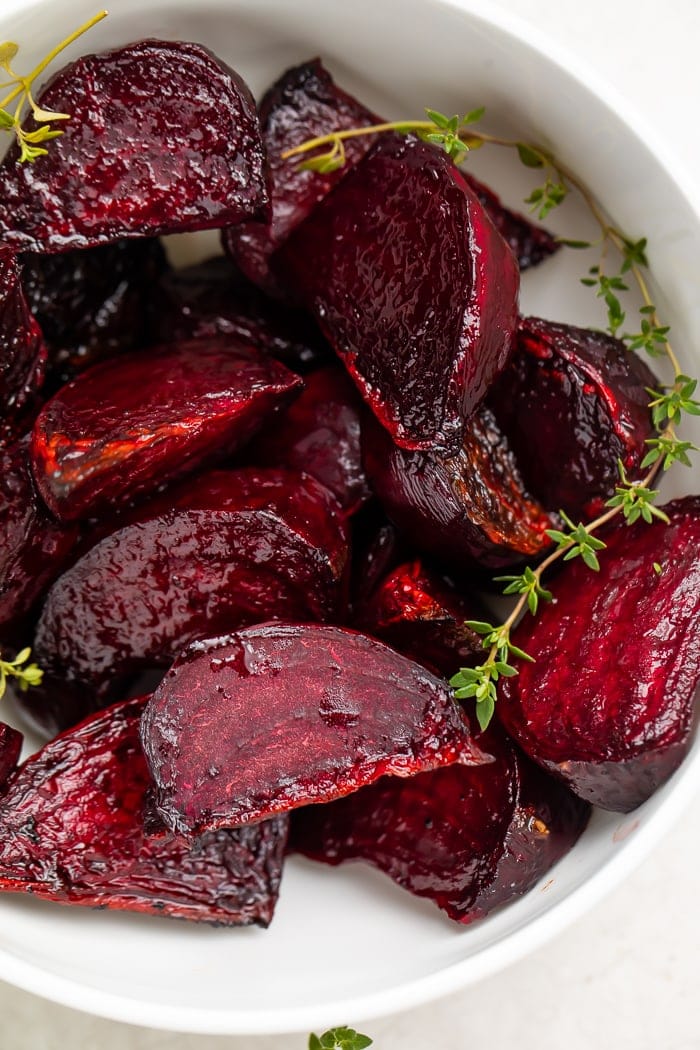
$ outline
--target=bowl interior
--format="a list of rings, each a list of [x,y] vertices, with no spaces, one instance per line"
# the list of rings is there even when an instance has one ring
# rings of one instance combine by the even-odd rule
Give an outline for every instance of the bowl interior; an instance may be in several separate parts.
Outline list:
[[[627,818],[598,812],[577,847],[530,894],[471,929],[453,925],[428,903],[408,896],[375,871],[356,864],[330,870],[293,857],[286,870],[277,915],[270,930],[220,930],[117,914],[85,912],[14,897],[0,898],[0,976],[48,997],[123,1020],[194,1031],[250,1033],[298,1030],[400,1009],[482,977],[518,957],[578,914],[634,865],[694,791],[700,778],[700,755],[697,745],[680,771],[651,801]],[[700,333],[700,307],[691,278],[700,271],[700,222],[672,176],[652,156],[633,127],[570,71],[571,65],[525,34],[485,16],[479,4],[402,0],[401,6],[360,0],[351,4],[314,0],[208,0],[151,4],[119,0],[109,18],[75,47],[73,53],[116,45],[144,36],[198,40],[207,45],[242,73],[257,94],[288,66],[318,53],[343,85],[388,117],[420,115],[426,104],[451,114],[486,104],[489,129],[547,143],[584,178],[624,230],[648,236],[659,302],[689,373],[700,371],[692,339]],[[603,316],[578,279],[595,259],[571,250],[524,277],[521,308],[557,320],[603,325]],[[0,22],[0,36],[20,41],[27,67],[67,32],[94,13],[94,1],[6,0]],[[538,181],[509,151],[483,150],[468,162],[513,205]],[[551,216],[550,226],[561,234],[584,239],[592,230],[584,210],[573,200]],[[693,489],[693,477],[687,472],[670,483],[669,495]],[[187,250],[198,251],[195,237]]]

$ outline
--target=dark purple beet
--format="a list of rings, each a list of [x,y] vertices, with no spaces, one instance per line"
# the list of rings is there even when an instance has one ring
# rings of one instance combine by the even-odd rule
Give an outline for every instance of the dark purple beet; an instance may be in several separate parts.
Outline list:
[[[531,222],[526,216],[505,207],[496,193],[465,170],[464,176],[467,183],[475,193],[496,228],[506,241],[517,259],[521,272],[537,265],[555,253],[562,246],[547,230]]]
[[[121,237],[213,228],[268,216],[269,208],[261,134],[252,96],[241,78],[206,49],[195,43],[145,40],[109,52],[84,56],[57,73],[36,98],[42,109],[70,114],[70,120],[61,122],[62,137],[52,142],[48,153],[31,164],[19,164],[17,146],[12,146],[0,167],[0,237],[15,250],[57,252],[109,243]]]
[[[390,136],[382,138],[291,235],[275,255],[279,269],[310,308],[373,411],[398,444],[407,449],[459,452],[466,421],[508,360],[516,325],[518,270],[513,255],[457,169],[442,150],[414,139]]]
[[[301,388],[301,380],[281,364],[226,336],[205,340],[197,340],[119,357],[93,367],[61,390],[41,409],[32,434],[32,467],[39,490],[50,509],[64,521],[91,517],[134,498],[154,491],[162,484],[230,454],[248,440],[276,409],[288,403]]]
[[[0,722],[0,789],[2,789],[10,775],[15,769],[19,761],[23,738],[21,733],[4,723]]]
[[[545,530],[555,527],[555,521],[525,489],[513,454],[491,411],[482,405],[469,420],[463,447],[455,457],[437,453],[409,452],[398,448],[379,424],[366,424],[363,431],[363,459],[369,481],[387,513],[406,539],[418,550],[432,555],[450,572],[472,572],[476,566],[495,570],[519,561],[535,559],[551,545]]]
[[[265,428],[254,441],[246,453],[250,461],[263,465],[282,466],[304,471],[315,477],[333,493],[348,514],[352,514],[370,498],[371,494],[362,465],[361,440],[361,420],[364,414],[364,408],[355,388],[342,368],[335,366],[316,371],[306,378],[304,390],[276,426]]]
[[[376,640],[346,629],[320,625],[267,624],[192,645],[176,662],[150,700],[141,725],[144,750],[156,785],[159,813],[170,828],[188,833],[246,824],[314,802],[328,801],[346,795],[386,774],[402,777],[455,762],[478,764],[483,758],[470,739],[468,726],[446,683]]]
[[[137,699],[116,705],[47,744],[12,775],[0,796],[0,890],[28,893],[57,902],[147,913],[229,925],[269,925],[278,895],[288,823],[283,816],[250,828],[206,834],[195,844],[173,834],[148,835],[143,826],[150,780],[139,741],[139,723],[145,700]]]
[[[55,387],[101,359],[146,345],[149,340],[146,323],[147,309],[155,282],[166,265],[163,249],[157,239],[120,240],[112,244],[55,255],[28,253],[22,257],[22,283],[30,308],[40,325],[49,350],[49,385]]]
[[[494,908],[526,892],[576,842],[588,819],[589,807],[517,753],[505,736],[494,728],[475,739],[494,760],[477,768],[456,764],[407,779],[384,777],[372,785],[328,805],[314,805],[293,813],[291,846],[314,859],[335,865],[349,859],[366,859],[412,893],[432,900],[454,920],[467,924],[488,915]]]
[[[46,364],[47,352],[40,328],[30,311],[20,280],[20,268],[14,255],[0,247],[0,445],[11,438],[14,423],[42,385]]]
[[[641,478],[640,465],[648,449],[644,442],[654,434],[646,388],[656,388],[659,382],[649,368],[620,341],[600,332],[526,317],[520,321],[516,351],[490,394],[490,403],[514,449],[527,486],[549,509],[562,510],[576,518],[597,516],[619,482],[618,461],[622,461],[630,481]]]
[[[247,469],[233,472],[216,472],[191,481],[179,495],[170,493],[141,508],[140,517],[100,541],[54,584],[47,598],[37,629],[35,648],[36,661],[52,675],[93,688],[104,699],[114,694],[122,677],[144,668],[168,666],[177,653],[193,639],[212,636],[247,624],[275,618],[322,619],[342,615],[345,599],[345,572],[349,553],[342,512],[331,494],[314,479],[292,471]]]
[[[251,280],[269,292],[280,295],[280,289],[269,267],[270,256],[289,234],[344,175],[345,168],[325,174],[299,170],[299,158],[282,160],[282,153],[308,139],[338,129],[347,129],[376,123],[379,118],[338,87],[319,60],[315,59],[288,70],[264,95],[259,108],[263,137],[269,164],[272,207],[271,225],[246,223],[225,232],[224,241],[225,248]],[[346,155],[348,166],[357,162],[372,145],[371,138],[360,137],[346,142]]]
[[[700,497],[687,497],[664,508],[672,521],[619,526],[604,537],[608,548],[600,553],[600,572],[592,573],[579,558],[565,567],[553,586],[556,602],[544,607],[536,618],[525,618],[515,632],[514,641],[534,658],[534,663],[521,663],[518,677],[503,680],[497,710],[505,727],[535,761],[567,782],[579,796],[603,808],[627,813],[646,800],[676,769],[689,746],[700,671]]]
[[[376,498],[363,507],[351,521],[352,531],[351,546],[352,556],[350,588],[352,607],[357,608],[370,599],[374,591],[385,575],[398,565],[401,561],[410,556],[395,526],[389,521]]]

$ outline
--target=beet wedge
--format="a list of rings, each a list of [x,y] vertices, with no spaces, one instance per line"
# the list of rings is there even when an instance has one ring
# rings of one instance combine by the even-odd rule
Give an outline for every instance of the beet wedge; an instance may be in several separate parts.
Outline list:
[[[7,245],[18,250],[54,252],[91,247],[125,237],[215,228],[249,219],[266,218],[269,207],[261,133],[252,96],[240,77],[206,49],[195,43],[145,40],[112,51],[82,57],[57,73],[36,98],[42,109],[71,115],[61,126],[63,136],[52,143],[47,155],[30,164],[19,164],[17,146],[11,148],[0,167],[0,236]]]
[[[141,353],[122,356],[95,366],[61,390],[41,409],[32,433],[32,466],[37,486],[50,509],[63,521],[95,516],[110,508],[157,489],[162,484],[221,458],[248,440],[274,410],[286,404],[303,387],[300,379],[281,364],[236,341],[221,337],[207,341],[196,340]]]
[[[478,198],[496,228],[506,241],[516,257],[521,272],[538,265],[559,250],[562,245],[547,230],[531,222],[527,217],[504,206],[499,197],[492,189],[467,172],[463,172],[466,181]]]
[[[370,862],[412,893],[432,900],[451,918],[466,925],[487,915],[495,908],[528,891],[575,842],[586,825],[591,808],[516,752],[503,733],[493,729],[474,738],[493,761],[475,768],[456,764],[407,779],[384,777],[372,785],[333,803],[307,807],[292,814],[291,847],[316,860],[335,865],[352,858]]]
[[[251,823],[314,802],[327,801],[348,794],[386,774],[404,777],[454,762],[479,763],[483,758],[470,739],[469,729],[445,682],[374,639],[346,629],[321,625],[267,624],[192,645],[175,663],[147,706],[141,727],[144,749],[157,789],[158,810],[167,826],[188,834]]]
[[[557,523],[526,490],[512,451],[492,412],[482,405],[469,421],[463,445],[457,456],[405,451],[396,446],[382,427],[366,425],[363,434],[363,460],[370,483],[388,515],[404,536],[417,550],[433,555],[447,571],[473,573],[475,567],[494,569],[539,556],[552,544],[545,532]]]
[[[190,482],[180,494],[169,493],[141,511],[131,522],[100,541],[51,587],[37,628],[34,653],[41,667],[59,679],[87,686],[103,698],[114,694],[122,677],[146,668],[167,666],[191,640],[237,629],[241,625],[277,618],[324,619],[342,616],[345,600],[345,574],[349,554],[346,531],[340,508],[329,492],[314,479],[292,471],[247,469],[233,472],[216,472]]]
[[[534,658],[534,663],[521,663],[518,677],[504,680],[496,709],[504,725],[528,754],[544,768],[564,779],[578,795],[605,809],[626,813],[642,803],[671,775],[689,748],[700,672],[700,497],[689,497],[664,507],[671,521],[618,527],[604,537],[608,548],[600,552],[600,573],[593,573],[579,560],[568,565],[552,585],[557,603],[544,607],[535,619],[525,619],[514,634],[514,641]]]
[[[20,268],[14,255],[0,246],[0,444],[6,437],[22,409],[36,394],[42,384],[46,365],[47,351],[39,325],[32,315],[20,281]]]
[[[15,768],[19,761],[23,738],[21,733],[4,723],[0,723],[0,791]]]
[[[376,123],[380,119],[336,85],[318,58],[287,70],[264,95],[259,108],[263,139],[269,162],[272,215],[270,224],[243,223],[224,232],[224,243],[226,250],[250,279],[269,293],[280,295],[282,291],[270,270],[269,261],[274,251],[344,175],[345,168],[322,174],[299,169],[299,158],[283,159],[281,154],[308,139],[339,129],[348,129]],[[359,137],[346,142],[346,164],[351,165],[363,157],[372,144],[371,137]]]
[[[444,152],[412,138],[382,137],[275,253],[277,269],[313,313],[377,418],[400,446],[409,450],[460,451],[466,421],[508,360],[515,332],[519,276],[515,258],[459,172]]]
[[[626,348],[622,342],[601,332],[525,317],[520,321],[516,351],[491,393],[490,402],[517,455],[519,465],[528,488],[549,508],[563,511],[577,519],[597,517],[619,482],[618,461],[622,463],[629,480],[638,480],[643,472],[639,468],[648,449],[644,442],[654,435],[647,388],[658,388],[658,380],[644,362]]]
[[[57,902],[147,913],[227,925],[270,924],[280,884],[288,821],[282,816],[250,828],[212,832],[194,844],[168,832],[150,836],[144,829],[150,780],[139,741],[139,723],[145,699],[122,702],[50,742],[10,777],[0,796],[0,890],[28,893]]]

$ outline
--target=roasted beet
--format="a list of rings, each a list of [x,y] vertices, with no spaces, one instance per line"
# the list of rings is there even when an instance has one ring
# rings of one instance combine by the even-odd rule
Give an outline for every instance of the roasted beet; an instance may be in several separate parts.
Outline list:
[[[36,492],[29,465],[29,439],[26,439],[0,451],[0,637],[14,623],[20,622],[66,566],[77,543],[78,529],[73,525],[61,525],[49,514]]]
[[[304,391],[276,426],[263,431],[252,444],[248,453],[251,460],[262,465],[283,466],[304,471],[317,478],[334,494],[347,513],[353,513],[372,496],[362,466],[361,439],[361,420],[364,410],[356,390],[342,368],[335,366],[314,372],[306,379]]]
[[[116,705],[49,743],[12,775],[0,797],[0,890],[26,892],[58,902],[134,911],[230,925],[270,924],[279,888],[288,821],[283,816],[251,828],[207,834],[194,844],[172,834],[147,835],[143,826],[150,780],[139,741],[138,727],[145,700],[139,699]]]
[[[527,486],[548,508],[565,511],[576,518],[597,516],[619,482],[618,461],[622,462],[630,481],[641,477],[640,465],[648,449],[644,442],[654,434],[646,388],[656,388],[659,382],[643,361],[628,351],[622,342],[600,332],[526,317],[520,321],[516,351],[492,392],[490,402],[514,449]]]
[[[419,550],[432,554],[450,571],[471,571],[476,566],[493,569],[537,557],[551,544],[545,532],[556,524],[539,503],[526,492],[510,447],[490,410],[482,405],[469,420],[463,447],[456,456],[404,451],[396,446],[381,426],[367,424],[363,432],[364,463],[370,483],[390,517],[408,540]]]
[[[176,662],[147,705],[142,724],[144,750],[157,787],[158,809],[168,827],[190,833],[246,824],[307,804],[339,798],[387,774],[403,777],[455,762],[476,763],[484,760],[470,739],[468,727],[447,685],[429,672],[375,640],[347,629],[320,625],[267,624],[193,645]]]
[[[90,249],[70,251],[60,255],[27,253],[22,258],[22,284],[30,307],[40,325],[49,349],[49,385],[56,386],[103,358],[143,346],[148,340],[146,311],[153,285],[166,266],[164,251],[157,239],[124,240]]]
[[[355,609],[369,599],[385,575],[398,565],[404,559],[410,556],[395,526],[390,522],[377,500],[373,500],[362,508],[352,521],[352,531],[351,542],[352,558],[350,588],[352,605]]]
[[[214,473],[191,481],[181,494],[169,494],[140,509],[140,517],[100,541],[54,584],[47,598],[37,630],[35,656],[41,667],[60,678],[90,686],[102,696],[113,695],[122,676],[150,666],[167,666],[188,642],[263,620],[276,618],[323,619],[340,615],[344,604],[344,578],[348,555],[346,531],[339,506],[329,492],[314,479],[290,470],[246,470]]]
[[[518,274],[516,259],[445,152],[413,138],[382,137],[284,243],[275,256],[281,271],[314,314],[371,408],[399,445],[407,449],[447,450],[456,455],[462,442],[465,423],[508,360],[515,329]]]
[[[160,484],[230,453],[250,438],[275,409],[287,403],[301,389],[301,381],[283,365],[230,338],[220,337],[210,340],[196,340],[142,353],[127,355],[99,364],[59,391],[43,408],[34,426],[32,438],[32,465],[37,485],[49,508],[64,521],[94,516],[107,508],[156,489]]]
[[[20,280],[20,268],[14,255],[0,247],[0,444],[6,436],[11,424],[42,384],[46,363],[47,352],[40,328],[30,311]]]
[[[455,674],[459,667],[481,662],[483,651],[480,637],[464,624],[466,620],[485,620],[486,616],[480,602],[474,597],[461,595],[449,581],[424,567],[419,560],[399,566],[382,579],[368,598],[356,610],[355,623],[362,630],[386,642],[401,652],[448,678]]]
[[[700,672],[700,497],[689,497],[666,506],[671,523],[621,525],[606,536],[607,549],[600,553],[600,573],[592,573],[580,559],[569,564],[553,584],[556,602],[543,608],[536,619],[526,618],[515,632],[514,641],[536,660],[519,666],[519,676],[503,681],[497,710],[507,729],[539,765],[563,778],[578,795],[603,808],[626,813],[643,802],[673,773],[689,746],[694,715],[693,708]]]
[[[264,142],[269,162],[272,209],[271,225],[246,223],[227,231],[224,238],[225,247],[241,268],[256,284],[278,295],[280,291],[269,267],[270,256],[289,234],[344,175],[345,168],[324,174],[299,169],[299,158],[283,159],[281,154],[308,139],[339,129],[347,129],[376,123],[378,118],[355,99],[340,89],[317,58],[289,70],[265,93],[259,108]],[[346,160],[349,165],[357,162],[368,150],[372,142],[368,136],[349,140],[346,144]]]
[[[494,760],[476,768],[457,764],[406,779],[383,777],[373,785],[330,804],[309,806],[292,815],[292,847],[315,859],[336,865],[347,859],[366,859],[414,894],[431,899],[452,918],[465,924],[484,917],[494,908],[526,892],[572,846],[586,825],[589,807],[517,754],[504,735],[493,729],[477,738],[480,747]]]
[[[521,272],[539,264],[558,250],[561,244],[545,229],[532,223],[526,216],[505,207],[496,193],[469,173],[464,171],[465,180],[476,195],[496,228],[507,242],[517,259]]]
[[[23,738],[21,733],[4,723],[0,722],[0,789],[2,789],[5,783],[18,764],[21,751]]]
[[[219,256],[177,271],[167,273],[156,288],[150,304],[152,341],[165,343],[198,337],[211,338],[221,335],[232,336],[280,360],[294,370],[304,372],[333,358],[332,351],[309,315],[272,301],[246,279],[226,257]]]
[[[84,56],[58,72],[36,98],[42,108],[71,115],[61,126],[63,136],[51,143],[51,150],[31,164],[19,164],[17,146],[12,146],[0,167],[0,234],[7,245],[18,250],[57,252],[109,243],[121,237],[214,228],[248,219],[267,218],[269,207],[261,135],[253,99],[241,78],[202,46],[193,43],[145,40],[109,52]]]

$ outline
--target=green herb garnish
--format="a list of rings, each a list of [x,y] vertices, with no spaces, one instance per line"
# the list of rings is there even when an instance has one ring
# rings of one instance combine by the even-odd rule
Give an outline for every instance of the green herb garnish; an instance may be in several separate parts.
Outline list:
[[[373,1040],[367,1036],[359,1033],[352,1029],[345,1027],[340,1027],[329,1030],[319,1037],[312,1033],[309,1038],[308,1050],[363,1050],[373,1044]]]
[[[0,700],[6,691],[8,679],[13,678],[21,691],[26,692],[29,687],[38,685],[42,682],[43,672],[35,663],[27,663],[31,654],[31,649],[27,647],[17,654],[14,660],[4,660],[0,655]]]

